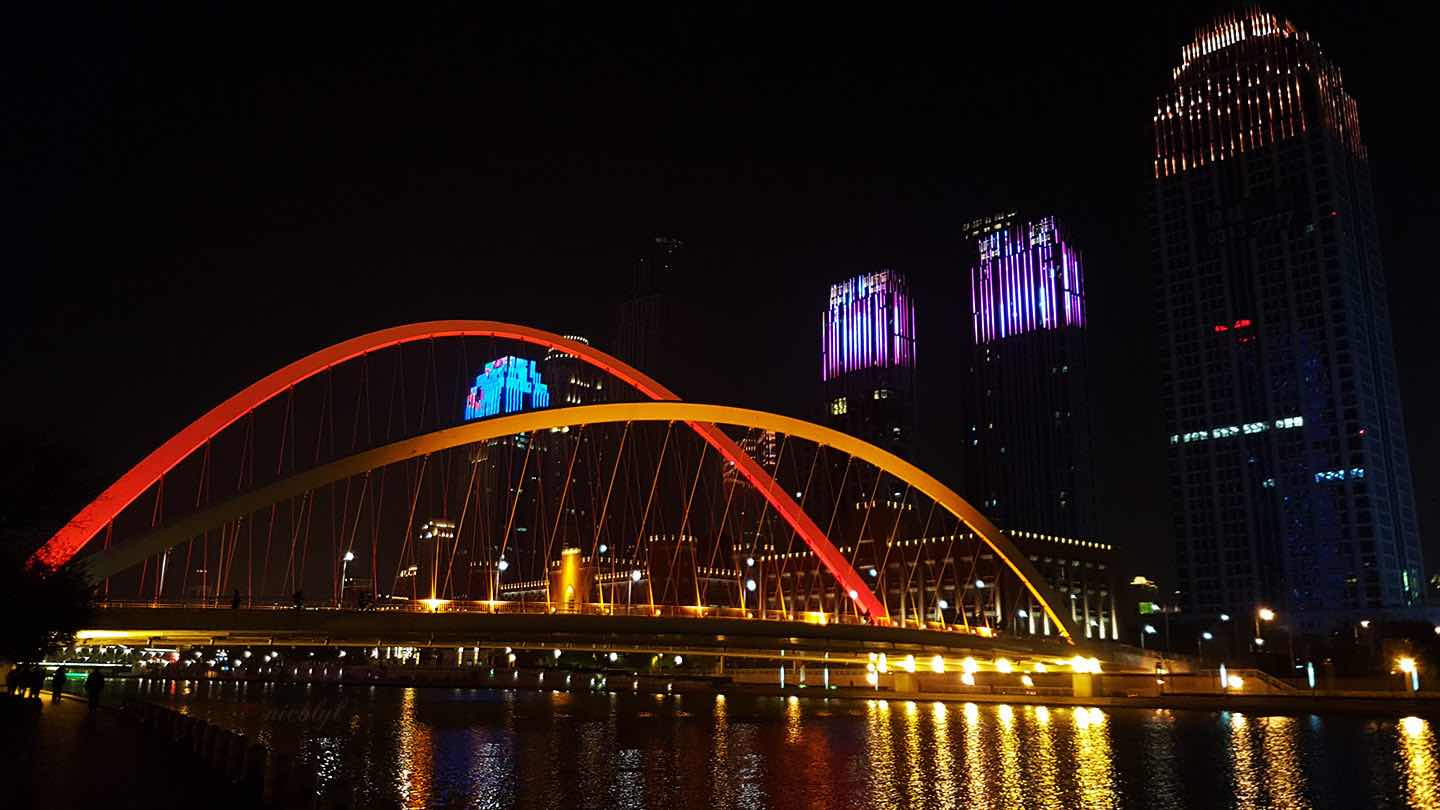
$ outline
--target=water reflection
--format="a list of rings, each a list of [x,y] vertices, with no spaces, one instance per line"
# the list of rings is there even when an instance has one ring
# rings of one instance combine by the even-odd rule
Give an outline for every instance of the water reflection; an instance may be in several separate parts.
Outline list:
[[[1248,720],[1242,713],[1221,713],[1222,721],[1227,723],[1229,731],[1229,761],[1231,773],[1231,782],[1237,808],[1257,808],[1260,796],[1259,781],[1253,748],[1248,731]]]
[[[404,688],[401,695],[401,704],[396,731],[398,738],[396,780],[395,789],[403,804],[410,807],[425,807],[429,802],[433,752],[429,730],[417,719],[416,688]]]
[[[937,701],[932,705],[932,723],[935,751],[935,781],[934,786],[936,805],[953,806],[956,798],[956,788],[954,780],[954,762],[952,754],[949,725],[950,717],[949,707],[945,704]]]
[[[1304,793],[1305,777],[1296,751],[1296,737],[1298,725],[1293,717],[1266,717],[1259,720],[1264,765],[1263,770],[1265,787],[1269,807],[1285,810],[1307,808],[1311,807]]]
[[[974,807],[988,806],[987,783],[988,775],[984,760],[984,745],[978,707],[973,703],[965,703],[963,712],[965,720],[964,743],[964,753],[967,775],[966,782],[969,806]]]
[[[866,700],[866,757],[870,770],[869,777],[871,805],[877,807],[894,806],[903,799],[895,791],[896,776],[889,704],[884,700]]]
[[[1076,741],[1076,774],[1080,789],[1082,804],[1088,808],[1114,807],[1116,803],[1113,764],[1107,716],[1099,708],[1074,708],[1073,713]]]
[[[1061,804],[1057,784],[1058,762],[1055,750],[1055,743],[1050,710],[1043,706],[1033,707],[1032,715],[1034,719],[1032,744],[1029,749],[1033,751],[1030,771],[1034,779],[1033,789],[1037,807],[1055,807]]]
[[[1020,760],[1019,743],[1017,739],[1016,723],[1012,707],[1008,705],[1000,705],[997,713],[999,721],[998,726],[999,736],[998,743],[1000,754],[1000,786],[999,803],[1005,807],[1018,807],[1021,803]]]
[[[245,687],[154,682],[143,687],[147,696],[267,740],[318,768],[326,807],[342,801],[352,808],[441,807],[676,808],[694,806],[796,810],[825,807],[859,810],[902,806],[973,807],[1204,807],[1343,808],[1404,805],[1440,810],[1440,759],[1433,722],[1416,717],[1400,720],[1264,717],[1234,713],[1068,708],[734,696],[723,698],[443,689]],[[328,724],[296,721],[288,710],[344,703],[349,713]]]
[[[717,695],[714,700],[710,776],[710,803],[712,807],[728,807],[734,802],[733,773],[729,743],[729,723],[725,695]]]
[[[907,779],[906,796],[918,798],[924,795],[931,782],[928,771],[932,771],[923,760],[921,753],[921,741],[918,705],[913,701],[906,701],[904,705],[903,720],[903,733],[905,744],[905,752]]]
[[[1144,750],[1146,777],[1146,803],[1153,807],[1184,807],[1181,779],[1176,767],[1177,755],[1175,748],[1175,717],[1169,710],[1160,709],[1154,711],[1145,723],[1145,746]]]
[[[1405,772],[1406,786],[1411,807],[1432,810],[1440,807],[1440,781],[1437,777],[1435,739],[1431,724],[1422,718],[1411,716],[1402,719],[1399,724],[1399,749]]]

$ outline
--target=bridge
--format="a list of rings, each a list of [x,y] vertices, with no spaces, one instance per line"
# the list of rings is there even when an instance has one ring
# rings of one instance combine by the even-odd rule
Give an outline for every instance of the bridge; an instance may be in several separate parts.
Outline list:
[[[217,406],[142,459],[36,551],[31,564],[52,567],[75,561],[98,586],[102,606],[84,641],[136,645],[319,645],[652,650],[664,654],[868,660],[878,650],[928,657],[1060,663],[1105,654],[1086,644],[1085,611],[1074,591],[1062,599],[1019,546],[966,501],[928,473],[874,445],[807,421],[751,409],[683,401],[654,379],[579,339],[494,321],[436,321],[378,331],[314,352],[265,377]]]

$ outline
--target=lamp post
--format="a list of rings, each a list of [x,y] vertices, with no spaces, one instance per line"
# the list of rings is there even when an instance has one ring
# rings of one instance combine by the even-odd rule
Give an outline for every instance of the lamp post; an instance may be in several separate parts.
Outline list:
[[[630,574],[630,577],[627,583],[627,613],[632,612],[633,604],[632,600],[633,592],[633,585],[641,580],[642,575],[640,569],[633,569]]]
[[[1210,631],[1203,631],[1197,638],[1197,658],[1203,660],[1203,642],[1213,640],[1214,636]]]
[[[1275,616],[1274,611],[1267,607],[1258,607],[1254,614],[1255,648],[1258,654],[1260,648],[1265,644],[1264,639],[1261,633],[1261,622],[1269,622],[1274,620]]]
[[[348,564],[356,558],[352,550],[347,550],[342,557],[342,571],[339,596],[337,600],[337,608],[343,606],[345,587],[347,576]]]
[[[1150,624],[1143,624],[1140,635],[1140,646],[1142,650],[1146,649],[1145,638],[1148,635],[1153,635],[1157,632],[1155,627]]]
[[[499,581],[501,573],[507,570],[509,566],[509,562],[502,557],[496,565],[493,580],[494,584],[491,591],[491,609],[493,613],[495,608],[495,603],[499,594]]]
[[[1397,667],[1404,677],[1408,691],[1414,692],[1418,692],[1418,667],[1413,657],[1406,656],[1400,658],[1397,662]]]

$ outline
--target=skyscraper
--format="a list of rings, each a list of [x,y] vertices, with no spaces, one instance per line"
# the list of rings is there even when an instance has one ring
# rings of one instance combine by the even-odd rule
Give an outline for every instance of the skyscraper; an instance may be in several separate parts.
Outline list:
[[[915,309],[905,277],[892,270],[880,270],[831,285],[828,308],[822,315],[822,339],[821,376],[824,388],[823,423],[863,439],[906,458],[914,435],[916,404],[914,398],[915,354]]]
[[[1112,638],[1117,631],[1116,591],[1110,546],[1099,539],[1093,456],[1093,434],[1084,279],[1081,257],[1053,216],[1026,222],[1012,212],[975,220],[963,230],[974,246],[970,276],[972,337],[970,410],[964,428],[964,495],[1016,542],[1062,594],[1071,596],[1072,618],[1088,637]]]
[[[621,305],[615,352],[618,357],[667,386],[674,386],[675,358],[671,347],[675,345],[673,331],[681,325],[674,322],[676,302],[673,293],[685,252],[684,241],[660,235],[635,262],[631,294]]]
[[[1308,35],[1282,19],[1254,8],[1204,25],[1183,49],[1169,88],[1156,102],[1151,230],[1158,292],[1163,397],[1169,430],[1169,463],[1182,607],[1193,614],[1248,613],[1260,605],[1290,611],[1317,628],[1326,619],[1320,611],[1400,608],[1418,603],[1423,593],[1421,553],[1366,153],[1355,103],[1345,90],[1339,70]]]

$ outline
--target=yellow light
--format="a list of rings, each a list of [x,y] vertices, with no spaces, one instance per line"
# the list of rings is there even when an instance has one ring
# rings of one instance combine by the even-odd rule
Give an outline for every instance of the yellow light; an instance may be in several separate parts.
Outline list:
[[[933,673],[945,673],[945,666],[943,657],[939,655],[934,655],[930,662],[930,666]]]
[[[1025,675],[1022,675],[1021,681],[1024,686],[1029,687],[1033,687],[1034,683],[1033,678],[1029,674]]]
[[[1426,724],[1424,720],[1415,716],[1407,716],[1400,721],[1401,728],[1406,735],[1410,737],[1419,737],[1423,735]]]
[[[1000,658],[995,661],[995,666],[998,672],[1002,674],[1010,674],[1013,670],[1013,665],[1007,658]]]
[[[903,661],[902,668],[908,673],[915,673],[917,668],[916,662],[913,655],[907,655]]]
[[[1274,611],[1266,607],[1263,607],[1258,610],[1258,617],[1263,621],[1272,621],[1275,617]]]
[[[1228,678],[1228,685],[1230,689],[1239,690],[1243,689],[1244,683],[1244,679],[1238,675],[1230,675]]]
[[[877,669],[879,673],[884,674],[888,672],[888,663],[886,653],[879,653],[877,659]]]
[[[968,686],[975,686],[975,679],[973,673],[967,671],[961,674],[961,683]]]
[[[867,672],[866,679],[867,683],[872,686],[876,686],[878,683],[878,675],[874,672]]]
[[[76,640],[102,639],[123,638],[129,637],[132,633],[125,631],[103,630],[80,630],[75,635]]]
[[[430,612],[437,612],[442,607],[448,604],[450,600],[447,600],[435,598],[429,598],[420,600]]]
[[[1406,674],[1410,674],[1415,672],[1417,667],[1414,659],[1410,657],[1401,657],[1397,663],[1400,671]]]
[[[1048,667],[1042,662],[1036,662],[1032,668],[1035,673],[1045,673],[1048,671]]]
[[[965,673],[973,675],[978,669],[978,665],[973,657],[966,657],[962,662],[962,669]]]
[[[1084,657],[1077,655],[1071,659],[1069,663],[1073,671],[1077,673],[1084,673],[1088,671],[1088,663]]]

